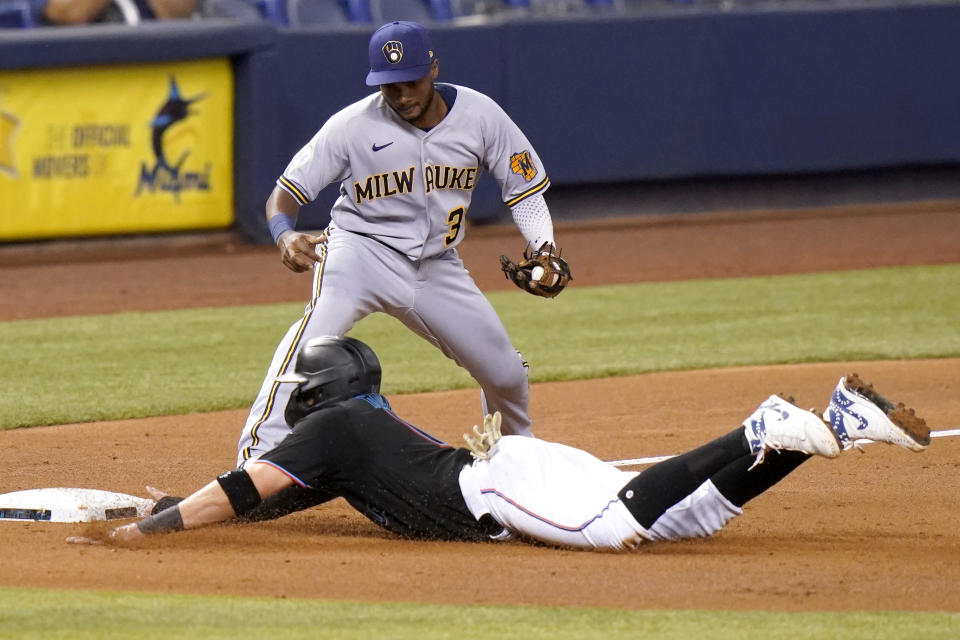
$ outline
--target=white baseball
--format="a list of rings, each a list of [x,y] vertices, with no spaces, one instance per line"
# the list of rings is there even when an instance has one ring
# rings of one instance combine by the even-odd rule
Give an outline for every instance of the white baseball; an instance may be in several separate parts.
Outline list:
[[[531,279],[538,282],[543,275],[545,270],[542,266],[538,265],[532,268],[531,273]]]

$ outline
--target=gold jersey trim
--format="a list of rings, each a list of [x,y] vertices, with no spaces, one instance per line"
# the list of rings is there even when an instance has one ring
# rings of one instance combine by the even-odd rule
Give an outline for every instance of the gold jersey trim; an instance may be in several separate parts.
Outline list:
[[[277,181],[279,185],[291,195],[302,205],[308,204],[309,200],[299,187],[298,187],[291,181],[284,176],[280,176]]]
[[[320,251],[318,268],[316,269],[313,287],[313,298],[309,307],[300,322],[296,336],[288,349],[278,374],[286,373],[302,339],[305,330],[315,310],[321,287],[324,268],[327,255],[326,243],[318,245]],[[274,380],[266,405],[262,414],[250,431],[251,443],[242,450],[242,456],[245,461],[251,459],[251,449],[259,444],[260,440],[257,433],[260,427],[273,412],[277,393],[280,383]]]
[[[545,179],[535,186],[516,197],[508,201],[505,204],[510,207],[515,205],[523,200],[544,190],[549,186],[549,178],[543,178]]]

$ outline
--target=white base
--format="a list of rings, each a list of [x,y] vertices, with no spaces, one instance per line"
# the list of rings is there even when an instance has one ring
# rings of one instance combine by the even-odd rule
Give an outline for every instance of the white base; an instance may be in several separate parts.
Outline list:
[[[88,522],[129,518],[141,518],[148,515],[154,504],[153,500],[125,494],[93,489],[71,488],[45,488],[19,491],[0,495],[0,521]]]

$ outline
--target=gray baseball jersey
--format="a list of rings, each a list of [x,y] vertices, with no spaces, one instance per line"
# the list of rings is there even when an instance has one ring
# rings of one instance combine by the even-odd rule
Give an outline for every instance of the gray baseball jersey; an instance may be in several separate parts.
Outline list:
[[[239,466],[276,446],[291,430],[282,417],[293,384],[276,382],[276,377],[292,368],[299,346],[314,336],[346,334],[361,318],[378,311],[392,315],[467,370],[481,386],[481,413],[502,412],[504,433],[531,436],[526,363],[515,349],[495,311],[465,269],[455,247],[463,240],[466,216],[478,177],[486,170],[498,181],[504,203],[513,206],[548,189],[549,179],[528,139],[493,100],[467,87],[437,84],[437,90],[450,108],[440,123],[426,132],[400,119],[378,92],[334,114],[291,162],[276,183],[302,205],[313,200],[328,183],[340,182],[340,195],[332,209],[327,241],[318,246],[311,299],[302,318],[290,327],[277,349],[239,440]]]
[[[491,98],[463,86],[445,85],[456,89],[455,105],[437,126],[426,132],[401,120],[378,92],[336,113],[295,157],[277,182],[302,205],[314,199],[321,189],[334,182],[341,182],[340,195],[330,214],[337,228],[372,236],[414,260],[435,256],[461,243],[466,215],[480,173],[488,170],[500,186],[502,199],[509,207],[548,188],[549,182],[538,156],[524,134]]]

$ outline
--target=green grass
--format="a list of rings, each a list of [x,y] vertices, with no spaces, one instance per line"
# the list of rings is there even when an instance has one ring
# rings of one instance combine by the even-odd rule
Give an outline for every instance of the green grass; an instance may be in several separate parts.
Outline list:
[[[465,607],[405,604],[367,604],[268,599],[76,592],[0,589],[0,639],[34,640],[65,639],[125,640],[129,638],[167,640],[182,638],[206,640],[324,638],[343,640],[374,638],[397,640],[496,638],[603,640],[654,638],[658,640],[687,640],[694,637],[722,640],[775,640],[779,638],[806,640],[842,638],[852,640],[903,639],[948,640],[960,635],[960,615],[947,613],[896,613],[892,612],[802,613],[614,610],[590,608],[564,608],[483,606]]]
[[[546,301],[512,291],[490,295],[513,340],[531,362],[534,381],[598,377],[651,371],[773,363],[960,356],[960,264],[780,277],[570,289],[556,300]],[[627,638],[748,640],[803,639],[954,639],[960,637],[960,614],[908,612],[808,613],[614,610],[571,608],[470,607],[347,603],[240,598],[47,591],[0,588],[0,639],[96,639],[371,638],[409,639],[532,638],[604,640]],[[0,428],[245,407],[252,401],[280,335],[302,312],[302,303],[154,313],[137,313],[0,323]],[[379,314],[361,322],[352,334],[372,344],[384,361],[386,393],[472,386],[471,378],[391,318]]]
[[[555,300],[542,300],[513,290],[489,295],[516,345],[530,361],[533,381],[582,379],[653,371],[799,362],[960,356],[960,265],[841,272],[811,275],[571,288]],[[280,336],[302,312],[302,303],[147,313],[130,313],[0,323],[0,428],[186,413],[245,407],[252,402]],[[470,376],[388,315],[377,314],[361,322],[351,334],[372,344],[384,364],[384,392],[389,394],[473,386]]]

